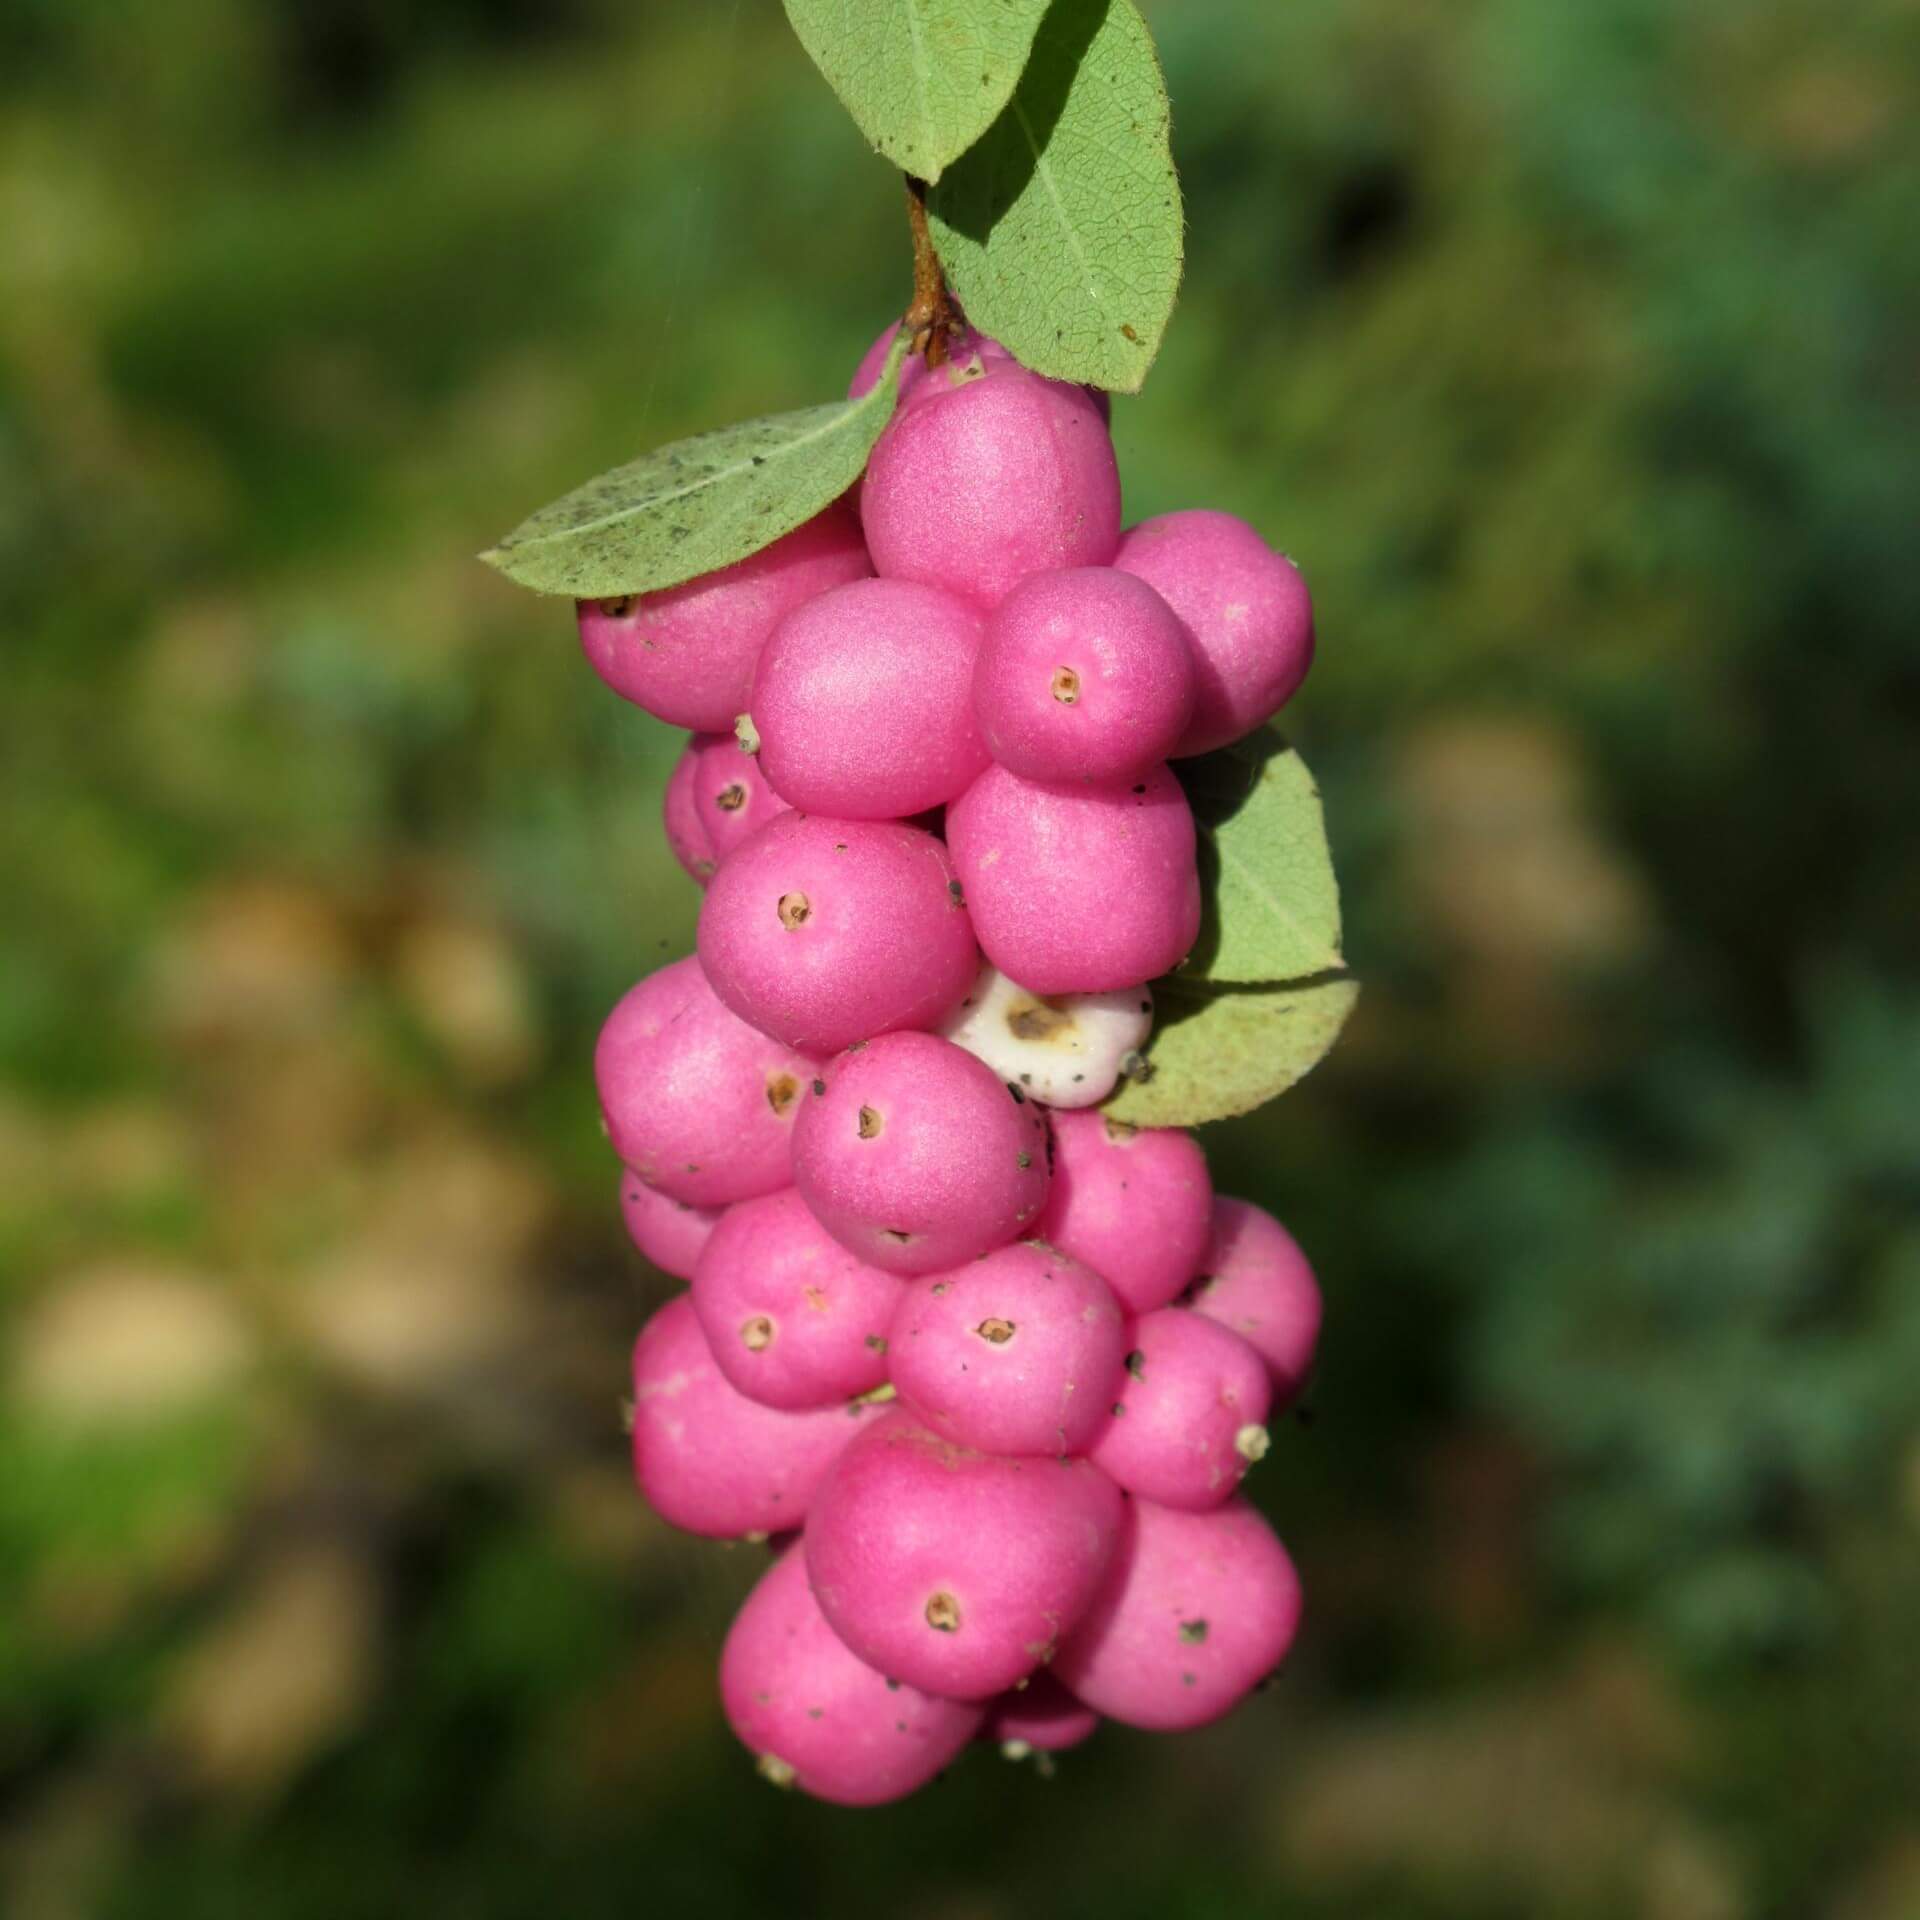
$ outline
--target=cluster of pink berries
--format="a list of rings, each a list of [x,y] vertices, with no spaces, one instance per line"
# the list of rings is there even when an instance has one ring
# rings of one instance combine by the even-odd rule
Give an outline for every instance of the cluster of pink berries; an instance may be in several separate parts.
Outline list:
[[[587,655],[616,691],[693,734],[665,796],[673,850],[705,891],[696,953],[633,987],[605,1024],[595,1068],[633,1240],[655,1265],[692,1283],[645,1326],[634,1352],[634,1454],[641,1490],[668,1521],[709,1538],[787,1538],[727,1636],[720,1677],[726,1714],[769,1778],[851,1805],[909,1794],[983,1735],[1018,1754],[1073,1746],[1105,1715],[1142,1728],[1185,1729],[1217,1718],[1278,1664],[1296,1631],[1301,1593],[1286,1551],[1237,1487],[1312,1363],[1321,1299],[1300,1249],[1268,1214],[1214,1192],[1190,1134],[1130,1127],[1092,1111],[1138,1063],[1153,1017],[1147,982],[1183,961],[1201,924],[1194,819],[1166,762],[1220,747],[1266,721],[1298,686],[1313,653],[1310,605],[1296,570],[1241,521],[1180,512],[1121,531],[1118,471],[1100,397],[1029,373],[993,342],[963,333],[944,366],[908,361],[899,403],[855,495],[739,564],[665,592],[580,607]],[[877,379],[890,334],[862,362],[855,394]]]

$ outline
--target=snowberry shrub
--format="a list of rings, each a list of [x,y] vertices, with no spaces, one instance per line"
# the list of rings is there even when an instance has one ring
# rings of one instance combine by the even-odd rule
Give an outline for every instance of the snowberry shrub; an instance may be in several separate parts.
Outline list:
[[[841,1403],[878,1387],[887,1377],[887,1332],[902,1289],[895,1276],[862,1262],[825,1232],[795,1189],[790,1188],[728,1208],[701,1253],[690,1292],[695,1312],[719,1367],[737,1390],[769,1406],[798,1409]]]
[[[1143,1499],[1129,1500],[1111,1570],[1082,1622],[1064,1638],[1052,1670],[1073,1696],[1103,1715],[1132,1726],[1164,1731],[1188,1730],[1220,1718],[1277,1667],[1294,1640],[1301,1614],[1301,1589],[1292,1562],[1265,1519],[1242,1497],[1203,1514],[1174,1511]]]
[[[678,1279],[690,1279],[703,1246],[722,1216],[722,1209],[688,1205],[650,1186],[629,1170],[623,1170],[620,1185],[622,1213],[632,1243],[657,1269]]]
[[[851,1653],[829,1626],[808,1586],[803,1555],[790,1547],[762,1576],[729,1630],[720,1658],[720,1692],[725,1713],[737,1737],[757,1756],[763,1777],[833,1803],[869,1807],[902,1798],[935,1777],[975,1736],[985,1717],[981,1706],[935,1697],[883,1676]]]
[[[931,833],[905,824],[855,821],[790,813],[778,816],[734,851],[710,886],[699,918],[698,953],[719,997],[749,1023],[808,1053],[827,1054],[881,1032],[934,1025],[958,1000],[977,971],[979,954],[947,849]]]
[[[1018,1086],[1050,1109],[1078,1109],[1098,1104],[1113,1091],[1127,1062],[1145,1045],[1152,1028],[1153,1001],[1146,986],[1098,994],[1038,995],[1027,991],[988,962],[959,1006],[939,1025],[938,1032],[979,1059],[1004,1081]]]
[[[686,1293],[664,1305],[643,1327],[633,1352],[633,1460],[638,1487],[650,1504],[668,1523],[704,1537],[727,1539],[775,1533],[800,1526],[823,1473],[877,1411],[865,1405],[840,1405],[799,1413],[770,1408],[743,1396],[728,1383],[716,1364]]]
[[[1111,1556],[1124,1502],[1110,1481],[1085,1460],[991,1455],[957,1447],[900,1412],[857,1435],[816,1490],[804,1539],[809,1579],[823,1612],[848,1648],[880,1672],[944,1697],[983,1700],[1013,1685],[1046,1661],[1089,1606]]]
[[[891,1378],[901,1395],[927,1427],[960,1445],[993,1453],[1068,1455],[1087,1452],[1095,1437],[1112,1419],[1109,1409],[1120,1389],[1127,1328],[1118,1303],[1100,1276],[1045,1244],[1027,1241],[999,1249],[965,1265],[916,1282],[898,1302],[889,1334]]]
[[[634,1243],[691,1290],[648,1323],[635,1350],[635,1472],[667,1518],[721,1537],[805,1531],[744,1606],[721,1659],[725,1711],[770,1780],[852,1805],[884,1803],[926,1782],[974,1736],[1041,1760],[1090,1736],[1102,1713],[1169,1730],[1217,1717],[1286,1652],[1300,1609],[1287,1554],[1235,1489],[1312,1362],[1321,1302],[1304,1257],[1269,1215],[1215,1195],[1188,1126],[1236,1115],[1311,1070],[1353,1006],[1319,796],[1301,760],[1264,725],[1300,685],[1314,654],[1313,608],[1294,565],[1228,513],[1174,512],[1125,530],[1108,395],[1140,389],[1175,304],[1183,233],[1162,72],[1135,9],[1089,7],[1091,38],[1016,32],[1006,0],[958,0],[940,10],[969,63],[933,108],[898,76],[897,8],[786,0],[794,28],[878,150],[906,170],[913,298],[859,364],[848,399],[726,427],[641,455],[532,515],[485,556],[512,580],[575,601],[588,658],[626,698],[693,732],[661,801],[673,855],[703,889],[697,958],[639,985],[609,1018],[595,1062]],[[1009,171],[1001,142],[1013,121],[1038,164]]]
[[[1016,1238],[1045,1206],[1049,1180],[1046,1120],[1035,1106],[967,1053],[932,1034],[899,1031],[844,1052],[811,1082],[796,1129],[793,1174],[799,1191],[827,1231],[864,1260],[897,1274],[922,1274],[952,1267]]]
[[[1199,933],[1201,909],[1194,820],[1180,785],[1163,765],[1123,789],[1039,784],[992,765],[947,809],[947,839],[980,944],[993,964],[1038,994],[1106,992],[1136,985],[1172,969],[1187,955]]]
[[[1224,1196],[1214,1199],[1209,1240],[1198,1276],[1185,1297],[1193,1310],[1233,1330],[1262,1355],[1273,1378],[1278,1409],[1298,1397],[1311,1371],[1322,1322],[1322,1297],[1311,1267],[1292,1235],[1270,1214],[1252,1203]]]
[[[732,565],[664,590],[578,604],[581,640],[589,662],[609,687],[663,721],[697,731],[725,732],[746,709],[755,659],[776,624],[787,612],[830,587],[869,575],[873,571],[851,504],[841,500],[794,531]]]
[[[1032,573],[994,608],[974,671],[973,700],[982,735],[996,763],[1030,780],[1062,783],[1123,784],[1140,778],[1169,756],[1188,726],[1194,708],[1196,679],[1193,649],[1180,620],[1147,583],[1108,566]]]
[[[824,593],[789,614],[776,629],[757,662],[750,713],[759,739],[759,764],[777,793],[796,808],[854,819],[895,819],[943,804],[963,791],[988,763],[972,703],[973,671],[984,628],[977,610],[954,595],[906,580],[864,580]]]
[[[862,484],[860,513],[875,570],[884,576],[921,581],[992,607],[1024,576],[1048,568],[1106,565],[1115,554],[1119,538],[1120,486],[1111,440],[1099,409],[1082,388],[1036,376],[1012,360],[976,355],[926,371],[908,404],[899,408],[876,444]]]
[[[744,1022],[715,996],[698,961],[688,957],[645,977],[619,1001],[603,1027],[596,1047],[595,1071],[606,1130],[619,1158],[646,1183],[690,1205],[712,1207],[754,1197],[790,1183],[790,1139],[795,1113],[815,1071],[813,1062]]]
[[[1201,754],[1245,736],[1277,713],[1305,679],[1315,651],[1311,598],[1297,569],[1244,521],[1216,510],[1194,509],[1166,514],[1139,524],[1125,533],[1113,564],[1150,584],[1186,625],[1197,665],[1197,698],[1192,718],[1173,752],[1176,758]]]
[[[1040,1230],[1042,1237],[1100,1272],[1129,1311],[1140,1314],[1173,1301],[1200,1268],[1213,1221],[1213,1193],[1204,1156],[1194,1136],[1178,1129],[1141,1129],[1094,1112],[1053,1116],[1054,1176]]]
[[[1128,1329],[1130,1342],[1116,1400],[1090,1447],[1090,1457],[1125,1491],[1170,1507],[1198,1512],[1218,1505],[1235,1492],[1244,1473],[1267,1452],[1271,1386],[1262,1356],[1228,1328],[1177,1306],[1140,1315]]]

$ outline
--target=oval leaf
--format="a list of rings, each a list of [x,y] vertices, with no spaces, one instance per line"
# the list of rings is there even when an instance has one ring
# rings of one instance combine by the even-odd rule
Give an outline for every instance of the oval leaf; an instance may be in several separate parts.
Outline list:
[[[785,11],[800,40],[870,143],[897,167],[930,183],[979,139],[1004,109],[1025,64],[1048,0],[785,0]]]
[[[1178,768],[1198,824],[1206,914],[1199,940],[1180,977],[1224,983],[1284,982],[1340,967],[1340,901],[1317,787],[1296,750],[1269,728]]]
[[[1187,1127],[1248,1113],[1290,1088],[1327,1055],[1358,998],[1358,985],[1348,974],[1340,973],[1263,987],[1211,991],[1173,979],[1155,984],[1159,1023],[1147,1051],[1151,1077],[1126,1083],[1102,1109],[1119,1120],[1150,1127]]]
[[[909,343],[896,338],[880,382],[861,398],[745,422],[668,445],[597,478],[534,514],[481,558],[517,583],[537,592],[590,600],[666,588],[738,561],[816,516],[855,483],[896,402],[898,369]]]
[[[1041,374],[1126,391],[1140,389],[1175,303],[1182,265],[1182,204],[1169,146],[1169,105],[1151,37],[1132,0],[1055,0],[1039,30],[1025,71],[1005,111],[928,196],[930,226],[937,250],[969,319]]]

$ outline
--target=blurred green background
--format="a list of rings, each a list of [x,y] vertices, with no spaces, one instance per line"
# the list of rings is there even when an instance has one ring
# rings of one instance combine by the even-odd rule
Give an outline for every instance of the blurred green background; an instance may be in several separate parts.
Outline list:
[[[720,1723],[710,1675],[755,1557],[671,1537],[631,1494],[618,1415],[629,1339],[665,1286],[625,1246],[588,1075],[596,1020],[634,976],[689,944],[695,897],[659,844],[656,803],[674,741],[587,673],[564,606],[519,596],[470,557],[538,502],[648,444],[831,394],[908,289],[898,191],[806,64],[772,0],[0,0],[0,1863],[9,1920],[692,1914],[1503,1916],[1897,1920],[1920,1913],[1920,14],[1915,0],[1167,0],[1147,6],[1168,66],[1192,232],[1186,295],[1153,382],[1114,414],[1132,514],[1210,503],[1250,516],[1301,560],[1319,598],[1322,658],[1290,724],[1326,786],[1364,1002],[1334,1059],[1265,1116],[1211,1133],[1219,1182],[1272,1205],[1317,1258],[1331,1306],[1322,1376],[1255,1482],[1307,1574],[1309,1627],[1279,1684],[1217,1730],[1172,1742],[1110,1729],[1046,1781],[983,1753],[904,1809],[853,1816],[765,1790]]]

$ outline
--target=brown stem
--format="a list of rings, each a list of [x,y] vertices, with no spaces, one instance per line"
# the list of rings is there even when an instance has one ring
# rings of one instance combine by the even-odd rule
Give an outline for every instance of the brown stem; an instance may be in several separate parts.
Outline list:
[[[959,322],[929,231],[925,201],[926,183],[910,175],[905,178],[914,263],[914,299],[902,321],[910,335],[911,351],[923,355],[929,368],[940,366],[946,358],[949,341]]]

